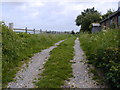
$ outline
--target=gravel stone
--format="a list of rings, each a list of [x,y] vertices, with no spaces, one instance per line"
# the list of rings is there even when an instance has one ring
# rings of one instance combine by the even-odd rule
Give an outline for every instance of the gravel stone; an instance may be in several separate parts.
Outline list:
[[[63,87],[78,88],[104,88],[108,86],[102,85],[96,85],[96,81],[92,80],[92,78],[93,74],[88,71],[89,69],[87,68],[89,68],[87,64],[88,63],[84,63],[86,62],[86,58],[84,53],[80,46],[79,38],[78,37],[75,41],[74,49],[75,53],[74,51],[75,55],[73,61],[72,60],[69,62],[76,62],[72,64],[73,73],[73,77],[69,79],[71,80],[67,81],[66,79],[65,84],[65,85],[61,87],[65,88]]]
[[[33,84],[34,79],[38,79],[39,77],[38,73],[39,74],[44,70],[42,69],[44,65],[42,64],[45,64],[46,60],[48,59],[50,55],[49,56],[50,50],[51,52],[54,48],[58,47],[56,46],[58,45],[65,40],[62,40],[60,41],[57,43],[55,43],[55,45],[50,47],[50,48],[42,50],[41,52],[37,53],[32,57],[30,61],[31,61],[31,63],[29,62],[27,66],[25,65],[27,64],[23,64],[23,69],[22,69],[19,71],[18,72],[16,75],[16,77],[14,78],[16,82],[12,82],[8,83],[8,86],[6,87],[11,88],[33,88],[35,87],[34,82]]]

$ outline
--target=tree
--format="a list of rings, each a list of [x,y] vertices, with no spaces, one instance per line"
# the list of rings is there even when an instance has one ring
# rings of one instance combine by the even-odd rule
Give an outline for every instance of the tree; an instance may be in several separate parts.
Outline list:
[[[94,9],[94,7],[90,9],[89,8],[85,10],[82,12],[81,11],[81,15],[78,15],[75,21],[77,26],[80,26],[81,24],[81,31],[85,32],[86,31],[92,32],[91,31],[91,29],[89,28],[91,24],[91,23],[95,22],[99,22],[101,20],[100,16],[101,16],[99,12],[98,11]]]
[[[107,13],[103,15],[102,14],[102,19],[105,19],[106,18],[115,12],[114,10],[110,9],[106,11],[108,12]]]
[[[72,34],[74,35],[75,33],[73,29],[71,33]]]

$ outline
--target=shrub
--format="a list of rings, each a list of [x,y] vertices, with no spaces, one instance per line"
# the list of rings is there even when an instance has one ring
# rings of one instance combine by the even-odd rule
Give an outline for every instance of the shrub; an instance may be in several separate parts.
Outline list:
[[[60,40],[64,39],[68,36],[63,34],[58,35],[56,34],[57,35],[51,34],[40,34],[36,35],[23,33],[17,34],[11,30],[9,29],[8,28],[8,27],[3,24],[2,27],[2,40],[3,38],[2,43],[3,47],[2,48],[2,83],[4,88],[5,84],[6,86],[8,82],[12,81],[15,76],[15,74],[18,70],[17,71],[16,67],[19,67],[22,63],[23,62],[29,59],[29,57],[32,57],[34,53],[40,52],[41,50],[49,47],[53,45]]]
[[[112,30],[108,30],[104,31],[94,34],[90,34],[84,33],[85,34],[80,34],[80,37],[81,45],[86,54],[89,61],[88,62],[92,64],[96,67],[101,69],[103,72],[105,76],[105,81],[111,84],[112,87],[115,87],[120,88],[120,82],[119,84],[120,78],[119,79],[120,73],[120,53],[119,40],[118,33],[120,33],[120,30],[110,29]]]

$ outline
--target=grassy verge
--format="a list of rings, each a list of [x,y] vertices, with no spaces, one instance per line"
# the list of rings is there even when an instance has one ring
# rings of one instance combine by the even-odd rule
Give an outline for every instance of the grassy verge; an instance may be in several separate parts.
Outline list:
[[[7,84],[9,82],[13,80],[13,77],[15,77],[15,73],[19,70],[15,67],[17,67],[21,66],[24,61],[30,59],[28,58],[34,55],[32,54],[39,52],[43,49],[47,48],[53,45],[57,42],[68,37],[68,35],[60,34],[61,35],[57,34],[56,35],[54,34],[45,34],[35,35],[27,34],[23,33],[17,34],[11,30],[10,30],[4,25],[2,25],[2,37],[3,41],[2,42],[3,46],[2,51],[2,84],[4,88]]]
[[[45,69],[42,74],[42,78],[40,78],[40,81],[35,84],[39,87],[37,88],[60,88],[60,86],[64,84],[64,81],[68,79],[68,78],[72,76],[72,70],[70,60],[74,59],[73,58],[73,54],[74,48],[73,50],[74,40],[76,38],[72,37],[71,38],[67,38],[69,39],[63,42],[56,48],[51,52],[51,55],[47,62],[45,63],[44,68]]]
[[[88,59],[88,63],[92,64],[99,69],[101,69],[104,74],[105,78],[105,81],[110,84],[111,84],[112,87],[119,87],[120,89],[120,82],[119,84],[120,78],[119,79],[120,73],[120,60],[119,62],[120,58],[120,43],[118,35],[120,32],[120,30],[106,30],[108,31],[104,31],[94,34],[90,34],[84,33],[80,34],[80,39],[81,45],[86,54]]]
[[[0,90],[2,87],[2,34],[1,36],[2,31],[2,27],[0,25]]]

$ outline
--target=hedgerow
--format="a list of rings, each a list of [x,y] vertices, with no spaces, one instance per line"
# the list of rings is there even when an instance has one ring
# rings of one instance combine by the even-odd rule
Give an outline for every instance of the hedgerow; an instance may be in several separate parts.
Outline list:
[[[2,28],[2,84],[4,88],[7,84],[9,82],[13,81],[13,77],[14,79],[16,72],[20,69],[15,67],[20,67],[23,63],[24,62],[30,60],[28,59],[34,55],[34,53],[40,52],[43,49],[47,48],[53,45],[60,40],[67,38],[68,35],[60,34],[61,35],[57,34],[56,35],[54,34],[40,34],[36,35],[23,33],[17,34],[11,30],[10,29],[9,30],[7,26],[3,25],[1,26]]]
[[[105,81],[111,85],[111,87],[120,88],[120,82],[119,84],[120,78],[120,60],[119,62],[120,58],[120,43],[118,35],[120,32],[120,30],[105,30],[107,31],[102,31],[98,33],[92,34],[84,33],[80,34],[80,39],[81,45],[86,54],[88,61],[88,63],[92,64],[96,67],[101,69],[102,70],[105,77]]]

